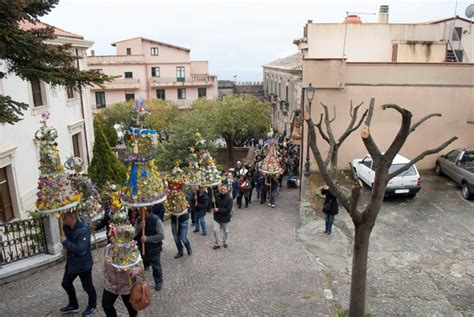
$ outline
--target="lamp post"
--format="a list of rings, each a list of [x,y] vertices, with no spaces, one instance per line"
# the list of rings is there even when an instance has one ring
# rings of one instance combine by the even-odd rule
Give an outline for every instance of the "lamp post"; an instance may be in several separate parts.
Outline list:
[[[310,119],[311,115],[312,101],[314,97],[315,88],[313,87],[311,83],[309,83],[309,85],[306,89],[306,97],[308,102],[307,109]],[[309,151],[310,151],[309,139],[309,135],[307,132],[307,140],[306,153],[305,170],[304,175],[308,177],[311,175],[310,168],[310,155]],[[309,133],[309,128],[308,131]]]

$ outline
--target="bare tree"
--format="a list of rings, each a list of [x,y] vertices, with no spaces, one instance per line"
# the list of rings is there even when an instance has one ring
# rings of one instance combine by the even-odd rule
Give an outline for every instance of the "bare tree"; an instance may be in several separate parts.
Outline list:
[[[336,118],[336,107],[333,108],[333,116],[331,119],[327,105],[321,103],[325,113],[321,113],[319,122],[315,125],[317,128],[322,138],[326,141],[329,146],[327,157],[324,161],[326,168],[330,165],[329,173],[332,178],[337,179],[337,174],[338,152],[341,145],[351,133],[357,130],[361,125],[364,119],[367,115],[368,110],[365,110],[358,122],[356,124],[359,108],[363,105],[363,101],[355,107],[353,107],[352,99],[350,102],[350,108],[349,112],[351,119],[343,134],[336,140],[331,124]],[[322,125],[324,119],[326,133],[324,130]]]
[[[317,142],[315,124],[306,112],[305,119],[308,125],[309,141],[311,150],[316,160],[320,172],[324,180],[351,217],[355,227],[353,253],[349,315],[353,317],[364,316],[366,303],[366,292],[367,264],[370,235],[375,224],[385,193],[389,180],[408,169],[426,156],[440,151],[457,139],[457,137],[453,137],[436,148],[422,152],[401,168],[389,174],[388,170],[395,156],[403,146],[410,134],[414,132],[425,121],[433,117],[441,117],[440,113],[431,113],[412,125],[412,115],[410,111],[394,104],[386,104],[382,106],[383,110],[392,109],[398,112],[402,118],[400,129],[389,147],[383,154],[374,141],[370,132],[370,128],[374,110],[375,99],[371,98],[367,116],[361,132],[361,136],[365,146],[372,157],[375,170],[375,177],[369,203],[362,211],[358,205],[361,193],[361,183],[354,177],[354,183],[350,196],[345,195],[338,187],[328,171],[319,149]]]

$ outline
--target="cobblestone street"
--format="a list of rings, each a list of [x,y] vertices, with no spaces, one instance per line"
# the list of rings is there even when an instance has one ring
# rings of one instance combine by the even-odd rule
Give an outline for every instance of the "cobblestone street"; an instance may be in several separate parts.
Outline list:
[[[193,255],[175,259],[176,249],[171,234],[169,222],[165,222],[166,233],[162,256],[162,262],[165,280],[163,289],[159,292],[151,290],[152,303],[149,308],[141,312],[139,316],[207,316],[211,315],[236,316],[244,315],[267,316],[320,316],[329,315],[329,309],[323,294],[322,281],[322,273],[314,268],[312,263],[297,240],[295,231],[299,222],[299,205],[297,200],[298,190],[289,190],[284,187],[278,197],[275,209],[259,204],[255,197],[249,208],[236,209],[230,225],[229,240],[229,249],[212,250],[213,243],[212,220],[211,214],[207,215],[208,236],[204,237],[189,230],[189,235],[193,249]],[[59,316],[58,309],[67,303],[66,294],[60,286],[64,262],[29,276],[0,287],[0,316]],[[100,305],[103,289],[102,260],[103,249],[94,252],[94,281],[98,294],[98,311],[95,316],[104,316]],[[86,297],[78,278],[75,284],[82,310],[86,305]],[[115,303],[120,315],[125,315],[125,308],[120,298]],[[151,272],[147,271],[146,275],[148,282],[153,286]]]

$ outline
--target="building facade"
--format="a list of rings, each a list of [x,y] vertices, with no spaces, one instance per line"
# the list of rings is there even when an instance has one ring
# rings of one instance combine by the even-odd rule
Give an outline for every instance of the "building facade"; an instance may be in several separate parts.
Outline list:
[[[99,70],[108,75],[116,77],[113,81],[106,83],[103,87],[95,86],[91,88],[91,98],[93,109],[99,109],[115,103],[122,102],[139,97],[146,99],[161,99],[170,101],[176,104],[181,108],[187,108],[191,106],[192,102],[199,98],[217,98],[218,92],[217,77],[208,74],[208,61],[190,61],[190,49],[185,48],[174,45],[139,37],[116,42],[111,44],[116,48],[116,55],[104,56],[97,56],[93,53],[87,59],[89,68]]]
[[[298,118],[301,107],[302,79],[303,62],[301,53],[297,53],[284,58],[276,60],[263,66],[263,83],[264,95],[267,101],[271,104],[272,108],[271,116],[273,128],[284,135],[289,137],[293,134],[292,124],[297,116]]]
[[[414,122],[431,113],[440,113],[443,117],[431,119],[411,134],[400,154],[412,159],[424,150],[436,147],[454,136],[459,138],[445,152],[452,148],[474,146],[474,64],[467,62],[473,60],[473,38],[469,31],[467,20],[457,17],[443,20],[413,24],[388,24],[388,9],[383,12],[382,7],[380,23],[361,23],[359,18],[352,18],[351,22],[335,24],[308,23],[304,30],[304,37],[295,41],[303,55],[303,87],[307,87],[310,83],[316,88],[311,116],[314,122],[318,121],[321,110],[320,102],[330,106],[335,105],[333,110],[338,114],[332,126],[336,137],[343,133],[350,119],[349,113],[351,100],[355,105],[363,101],[366,109],[371,97],[375,98],[376,106],[371,131],[382,152],[387,149],[399,129],[400,117],[396,112],[388,110],[384,111],[379,106],[390,103],[403,106],[412,112]],[[355,158],[363,157],[367,152],[358,133],[353,133],[342,146],[339,152],[339,168],[345,169],[349,168],[348,162]],[[419,169],[432,169],[437,155],[430,155],[417,164]],[[310,154],[312,170],[317,168],[314,158]],[[320,144],[326,152],[328,148],[320,141]],[[305,134],[304,141],[308,140]]]
[[[0,79],[0,94],[10,96],[13,100],[29,104],[29,108],[23,112],[22,120],[12,125],[0,123],[0,222],[4,222],[25,217],[28,210],[34,210],[39,172],[39,146],[34,139],[35,132],[41,126],[42,114],[46,112],[50,113],[48,124],[56,129],[58,133],[57,141],[62,163],[70,156],[77,156],[82,158],[86,168],[91,157],[93,138],[92,115],[89,100],[90,93],[88,88],[78,91],[61,87],[53,87],[41,81],[28,82],[21,79],[13,74],[9,74],[6,78]],[[87,69],[87,65],[84,58],[86,50],[94,43],[86,40],[81,36],[54,27],[55,39],[50,42],[54,44],[71,44],[71,53],[78,56],[77,65],[81,70]],[[33,24],[24,22],[20,25],[23,29],[44,28],[46,24],[40,23]],[[0,60],[0,68],[5,71],[5,62]]]

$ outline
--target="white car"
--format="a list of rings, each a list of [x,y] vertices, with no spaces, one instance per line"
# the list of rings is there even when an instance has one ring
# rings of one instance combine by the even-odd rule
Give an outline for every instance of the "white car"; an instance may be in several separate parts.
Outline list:
[[[411,198],[415,197],[417,193],[421,188],[421,178],[419,173],[414,164],[413,166],[406,171],[398,175],[390,180],[387,186],[385,196],[398,195],[406,195]],[[363,159],[356,159],[351,162],[354,174],[371,188],[375,177],[375,172],[373,168],[373,162],[370,155],[366,155]],[[397,153],[389,169],[389,174],[397,170],[410,161],[406,158],[398,154]]]

